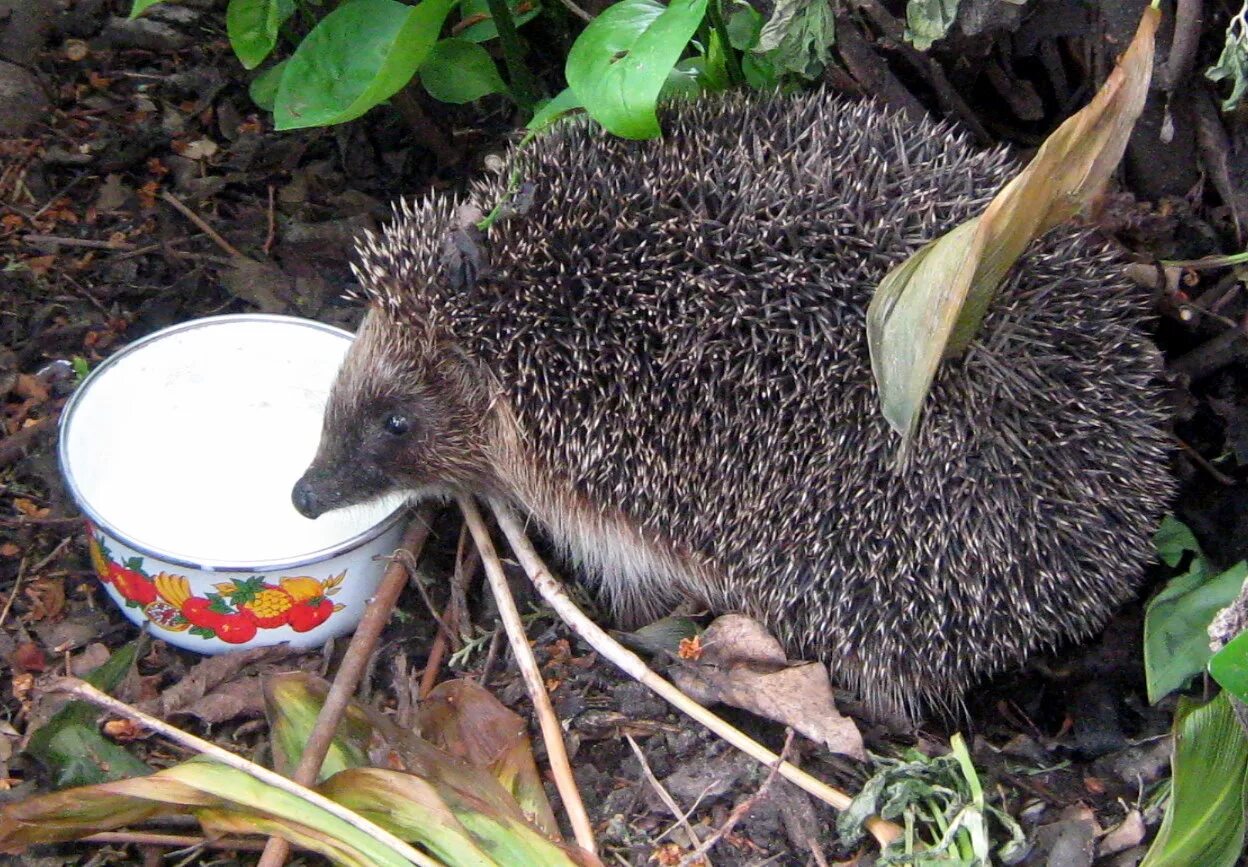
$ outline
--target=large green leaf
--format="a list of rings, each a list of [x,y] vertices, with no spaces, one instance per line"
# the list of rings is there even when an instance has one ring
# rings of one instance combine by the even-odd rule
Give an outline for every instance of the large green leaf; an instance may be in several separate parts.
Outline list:
[[[281,130],[340,123],[355,119],[405,86],[423,63],[438,38],[440,27],[457,0],[425,0],[414,7],[392,0],[350,0],[326,16],[301,43],[282,73],[274,110],[275,126]]]
[[[1208,627],[1216,613],[1237,598],[1248,574],[1248,564],[1242,562],[1217,575],[1210,575],[1203,558],[1197,558],[1187,572],[1174,578],[1150,601],[1146,610],[1144,632],[1144,658],[1149,701],[1154,703],[1173,690],[1181,688],[1195,675],[1205,669],[1210,657]]]
[[[707,0],[673,0],[667,8],[653,0],[622,0],[604,11],[585,28],[569,52],[565,72],[568,83],[590,115],[612,133],[625,138],[642,139],[655,137],[660,133],[655,108],[660,91],[705,14]]]
[[[461,38],[441,40],[435,44],[420,70],[421,82],[429,94],[439,101],[452,104],[464,104],[493,93],[506,93],[507,88],[498,72],[495,62],[488,52],[478,44]]]
[[[275,46],[280,27],[295,11],[295,0],[229,0],[226,15],[227,32],[231,46],[244,67],[252,70],[265,59]]]
[[[1172,762],[1172,792],[1161,828],[1140,867],[1233,867],[1243,852],[1245,836],[1245,786],[1248,781],[1248,738],[1237,722],[1226,692],[1201,707],[1185,699],[1181,701],[1174,722],[1175,747]]]

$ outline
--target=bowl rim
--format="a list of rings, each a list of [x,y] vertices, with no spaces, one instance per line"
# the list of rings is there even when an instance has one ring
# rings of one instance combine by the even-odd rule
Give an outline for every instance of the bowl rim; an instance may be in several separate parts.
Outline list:
[[[351,340],[355,338],[351,332],[319,321],[296,316],[259,313],[241,313],[200,317],[165,327],[130,343],[107,358],[86,376],[66,402],[58,423],[57,459],[70,495],[87,521],[110,537],[136,552],[174,566],[208,572],[246,572],[259,573],[285,570],[315,564],[359,548],[386,532],[407,512],[409,504],[405,502],[384,518],[365,530],[337,544],[282,560],[266,561],[195,560],[154,546],[136,542],[91,507],[79,488],[69,461],[68,433],[80,400],[95,379],[101,376],[116,363],[147,345],[180,332],[238,322],[254,322],[307,327]]]

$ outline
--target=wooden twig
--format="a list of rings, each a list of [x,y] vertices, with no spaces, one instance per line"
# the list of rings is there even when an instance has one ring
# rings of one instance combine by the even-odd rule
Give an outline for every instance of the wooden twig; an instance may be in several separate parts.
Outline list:
[[[474,502],[466,497],[460,497],[458,502],[480,555],[519,670],[525,682],[537,716],[557,788],[580,848],[595,854],[596,848],[592,827],[574,779],[563,739],[562,728],[554,711],[539,668],[528,641],[518,609],[508,587],[505,575],[484,521]]]
[[[161,199],[169,204],[207,235],[211,240],[229,256],[240,259],[248,258],[228,242],[195,212],[174,195],[166,190],[161,192]]]
[[[20,562],[17,573],[9,594],[2,609],[0,609],[0,626],[2,626],[11,611],[13,604],[19,592],[26,573],[27,560],[24,556]]]
[[[165,722],[117,699],[77,678],[61,678],[48,685],[48,692],[61,692],[96,705],[118,716],[135,722],[186,748],[204,755],[321,809],[391,849],[414,864],[424,867],[442,867],[438,863],[374,823],[322,795],[279,774]]]
[[[698,846],[701,842],[701,838],[688,820],[689,812],[684,811],[654,774],[643,752],[631,735],[626,733],[625,738],[639,762],[643,773],[652,788],[675,818],[677,825],[684,828],[689,837],[691,845]]]
[[[721,826],[692,852],[682,859],[680,867],[690,867],[705,856],[711,847],[730,831],[751,810],[770,788],[778,773],[781,764],[785,763],[794,738],[794,729],[786,727],[786,740],[778,759],[772,766],[765,780],[756,792],[735,806]]]
[[[303,786],[313,785],[331,745],[339,724],[400,594],[409,577],[408,558],[396,556],[392,559],[349,644],[292,776],[293,781]],[[418,557],[428,535],[432,509],[424,503],[416,511],[401,541],[399,550],[414,559]],[[271,837],[256,867],[281,867],[289,852],[290,844],[285,838]]]
[[[769,767],[779,761],[780,757],[692,700],[672,684],[649,669],[641,658],[618,643],[584,614],[571,600],[537,554],[510,506],[491,497],[490,505],[514,552],[541,596],[572,629],[595,650],[633,678],[737,748]],[[780,774],[810,794],[839,810],[847,808],[853,800],[849,795],[824,783],[803,770],[787,762],[779,763]],[[901,836],[902,829],[894,823],[873,817],[867,820],[867,828],[883,847]]]

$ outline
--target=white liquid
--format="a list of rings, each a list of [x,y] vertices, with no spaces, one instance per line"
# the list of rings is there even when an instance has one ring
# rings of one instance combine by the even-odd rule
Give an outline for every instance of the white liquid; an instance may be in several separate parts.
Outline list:
[[[66,437],[68,469],[86,503],[131,542],[178,559],[211,563],[263,563],[292,559],[342,543],[375,525],[402,502],[403,496],[332,512],[314,520],[305,519],[291,505],[291,489],[316,454],[327,393],[350,342],[345,336],[292,322],[224,319],[160,338],[121,358],[91,382],[77,404]]]

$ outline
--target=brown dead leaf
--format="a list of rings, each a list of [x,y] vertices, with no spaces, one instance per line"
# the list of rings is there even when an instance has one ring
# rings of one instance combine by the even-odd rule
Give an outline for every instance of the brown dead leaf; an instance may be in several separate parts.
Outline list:
[[[23,264],[36,276],[42,277],[48,273],[55,261],[56,255],[52,254],[43,256],[31,257],[23,260]]]
[[[819,662],[789,663],[778,641],[758,622],[742,615],[726,615],[716,619],[702,634],[701,658],[671,672],[679,687],[702,704],[721,702],[750,711],[789,726],[834,752],[864,760],[866,756],[861,735],[852,721],[840,714],[836,707],[826,668]]]
[[[29,400],[39,403],[45,402],[49,396],[48,388],[39,378],[31,374],[19,373],[13,387],[13,394],[25,400]]]
[[[27,641],[17,644],[10,661],[15,672],[42,672],[46,670],[48,665],[46,657],[42,649],[37,643]]]
[[[65,585],[63,578],[41,578],[29,583],[25,589],[25,594],[31,604],[25,619],[28,623],[59,618],[63,614],[66,601]]]
[[[251,666],[278,661],[297,655],[298,651],[283,645],[276,645],[205,658],[196,663],[176,684],[160,693],[155,699],[141,703],[140,708],[162,719],[174,714],[189,714],[208,722],[219,722],[238,717],[257,718],[264,714],[263,695],[259,678],[245,670]]]
[[[14,507],[24,516],[30,518],[41,519],[46,517],[50,514],[50,509],[46,507],[41,507],[28,498],[16,497],[13,501]]]
[[[6,542],[0,545],[0,556],[9,559],[17,559],[22,553],[22,548],[14,543],[10,542]]]

